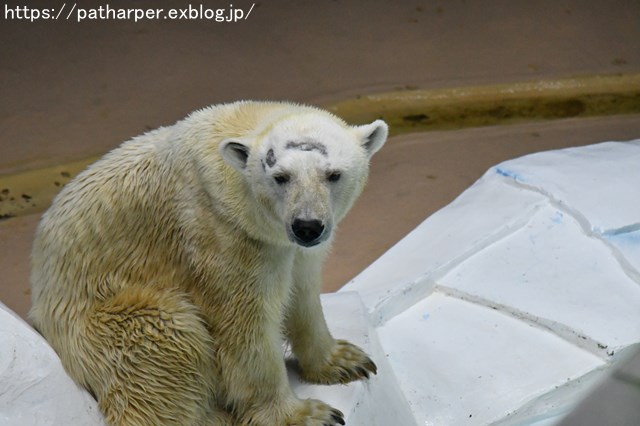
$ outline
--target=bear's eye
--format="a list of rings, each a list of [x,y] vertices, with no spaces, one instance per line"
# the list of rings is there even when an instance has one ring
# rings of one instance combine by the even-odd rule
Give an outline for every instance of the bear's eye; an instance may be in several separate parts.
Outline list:
[[[327,172],[327,180],[330,182],[337,182],[341,177],[341,172],[337,171]]]
[[[290,181],[290,177],[288,174],[284,173],[279,173],[281,174],[274,175],[274,177],[273,177],[275,181],[278,185],[283,185],[289,182]]]

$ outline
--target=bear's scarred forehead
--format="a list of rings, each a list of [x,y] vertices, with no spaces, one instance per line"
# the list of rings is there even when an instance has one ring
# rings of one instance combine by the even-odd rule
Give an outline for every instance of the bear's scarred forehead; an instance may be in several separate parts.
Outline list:
[[[328,156],[328,152],[326,146],[320,142],[313,140],[307,140],[303,141],[290,141],[285,144],[285,149],[295,149],[303,151],[316,151],[322,155],[326,157]]]
[[[330,155],[327,146],[321,142],[313,139],[304,139],[302,140],[293,140],[287,141],[281,149],[285,151],[290,151],[294,150],[306,152],[314,152],[326,158]],[[269,168],[273,168],[277,162],[277,157],[274,148],[270,148],[266,153],[264,161]],[[283,154],[282,150],[280,153]]]
[[[274,153],[273,149],[269,149],[266,155],[266,161],[267,165],[271,168],[275,165],[277,161]]]

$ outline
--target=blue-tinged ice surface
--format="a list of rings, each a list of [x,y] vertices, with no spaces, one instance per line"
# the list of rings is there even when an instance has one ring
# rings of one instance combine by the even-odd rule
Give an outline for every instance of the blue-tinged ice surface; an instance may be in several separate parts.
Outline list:
[[[519,182],[524,182],[524,177],[522,176],[518,173],[514,171],[504,167],[496,166],[494,170],[499,175],[505,177],[511,178]]]
[[[605,233],[604,238],[612,244],[620,253],[622,257],[631,267],[633,271],[640,271],[640,230],[635,227],[633,229],[625,230],[617,232]]]
[[[516,426],[551,426],[557,423],[623,354],[640,341],[640,141],[614,142],[534,154],[497,165],[449,205],[431,216],[339,292],[322,296],[326,319],[335,337],[348,339],[364,348],[375,359],[380,373],[369,381],[340,386],[303,385],[292,370],[289,382],[300,397],[321,399],[344,411],[348,426],[450,426],[471,425]],[[63,372],[54,353],[39,336],[0,305],[0,413],[0,424],[60,425],[77,424],[92,426],[101,422],[93,400],[77,388]]]
[[[605,237],[610,241],[615,244],[619,247],[630,248],[640,248],[640,230],[635,230],[627,232],[623,232],[605,233]]]

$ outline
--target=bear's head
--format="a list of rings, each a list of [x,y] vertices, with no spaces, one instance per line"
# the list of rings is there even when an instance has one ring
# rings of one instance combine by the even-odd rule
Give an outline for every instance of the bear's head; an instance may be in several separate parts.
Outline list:
[[[277,238],[304,247],[312,247],[329,240],[337,223],[343,218],[361,192],[368,176],[369,160],[385,143],[389,129],[384,121],[378,120],[366,125],[348,126],[332,115],[312,112],[296,114],[279,120],[260,130],[258,134],[245,138],[233,138],[222,141],[220,151],[224,160],[241,174],[261,211],[261,216],[283,238]]]

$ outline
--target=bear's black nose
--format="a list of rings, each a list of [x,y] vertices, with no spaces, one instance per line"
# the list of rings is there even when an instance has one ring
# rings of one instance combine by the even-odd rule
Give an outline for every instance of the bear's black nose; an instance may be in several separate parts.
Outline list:
[[[325,228],[321,221],[317,220],[310,220],[294,219],[292,226],[292,231],[298,243],[304,246],[309,247],[320,243],[319,239]]]

